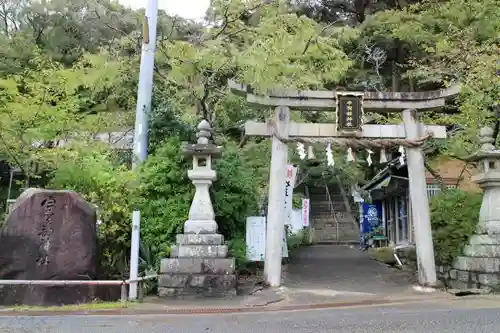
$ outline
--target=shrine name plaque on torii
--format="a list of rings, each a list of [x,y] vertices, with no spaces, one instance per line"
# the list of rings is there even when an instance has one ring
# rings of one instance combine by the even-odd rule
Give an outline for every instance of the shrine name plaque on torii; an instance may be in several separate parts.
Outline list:
[[[446,139],[446,130],[445,126],[425,125],[418,120],[421,112],[438,110],[445,106],[446,101],[455,97],[459,92],[458,86],[440,90],[424,92],[361,92],[319,91],[302,91],[282,89],[269,90],[264,94],[256,94],[251,87],[230,80],[228,84],[233,93],[245,97],[248,104],[261,107],[275,107],[274,118],[262,123],[248,120],[245,124],[245,136],[272,136],[272,153],[270,173],[266,235],[265,278],[271,287],[281,286],[282,241],[285,216],[283,204],[285,200],[283,188],[286,166],[288,162],[288,149],[287,142],[292,141],[310,143],[319,142],[351,148],[384,148],[397,145],[405,146],[409,183],[410,201],[417,253],[419,284],[426,286],[435,286],[437,281],[425,175],[424,157],[421,146],[429,137]],[[336,113],[336,123],[331,124],[319,123],[297,123],[290,120],[290,110],[332,111]],[[403,124],[385,125],[363,124],[363,112],[375,112],[379,113],[396,112],[402,113]]]

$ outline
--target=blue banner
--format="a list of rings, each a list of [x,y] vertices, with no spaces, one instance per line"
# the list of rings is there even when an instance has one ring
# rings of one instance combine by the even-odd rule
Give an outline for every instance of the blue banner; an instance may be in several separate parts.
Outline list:
[[[369,239],[371,239],[385,236],[385,232],[384,225],[382,219],[382,202],[374,202],[372,203],[362,203],[361,207],[362,209],[360,223],[360,235],[362,242],[366,242]]]

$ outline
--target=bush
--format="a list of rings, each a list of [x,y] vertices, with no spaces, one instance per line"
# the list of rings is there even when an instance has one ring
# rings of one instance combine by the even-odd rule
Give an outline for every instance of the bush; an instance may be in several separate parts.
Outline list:
[[[293,234],[288,235],[287,238],[287,245],[289,257],[290,259],[296,251],[297,250],[302,246],[304,245],[304,233],[301,231],[298,232]]]
[[[431,221],[433,233],[433,238],[436,260],[439,265],[451,265],[454,261],[462,252],[463,248],[474,233],[478,222],[480,209],[482,200],[482,193],[474,193],[468,192],[458,189],[448,189],[436,196],[431,200],[430,207]]]
[[[227,242],[229,250],[229,257],[235,258],[236,268],[238,271],[246,268],[248,263],[249,263],[246,256],[246,242],[244,236],[238,236]]]
[[[90,150],[76,146],[71,150],[59,151],[58,159],[54,164],[54,170],[48,188],[72,190],[82,195],[89,202],[96,206],[98,213],[98,217],[101,222],[98,229],[98,233],[101,258],[101,272],[102,278],[121,278],[128,269],[128,258],[130,251],[130,229],[133,194],[130,190],[135,177],[133,173],[125,167],[114,163],[115,156],[106,150]]]

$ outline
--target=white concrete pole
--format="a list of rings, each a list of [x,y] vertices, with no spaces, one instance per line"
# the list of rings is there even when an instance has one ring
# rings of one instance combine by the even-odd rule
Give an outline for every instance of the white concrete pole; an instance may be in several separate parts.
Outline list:
[[[432,233],[430,218],[429,201],[427,196],[425,170],[424,163],[424,157],[421,147],[417,148],[406,148],[411,209],[414,226],[415,240],[416,244],[419,279],[419,283],[424,286],[435,286],[437,282]],[[422,126],[418,120],[418,115],[415,110],[403,110],[403,120],[405,125],[406,133],[408,139],[417,139],[421,134],[421,128]]]
[[[158,0],[148,0],[147,3],[144,21],[143,38],[137,98],[136,116],[134,136],[133,155],[132,167],[134,168],[147,158],[148,148],[148,118],[151,107],[151,100],[153,84],[154,63],[156,40],[157,21],[158,9]],[[132,231],[131,244],[130,267],[130,280],[137,279],[138,275],[139,254],[140,232],[140,211],[134,211],[132,218]],[[129,286],[129,299],[133,300],[137,299],[137,282],[131,282]]]
[[[267,223],[266,230],[266,249],[264,273],[265,279],[271,287],[278,287],[281,283],[281,274],[282,246],[285,215],[285,194],[284,187],[286,176],[286,169],[288,161],[288,149],[287,144],[279,140],[277,137],[273,136],[272,141],[272,153],[270,171]],[[275,111],[275,122],[277,130],[280,136],[287,138],[289,131],[290,111],[288,107],[277,107]]]

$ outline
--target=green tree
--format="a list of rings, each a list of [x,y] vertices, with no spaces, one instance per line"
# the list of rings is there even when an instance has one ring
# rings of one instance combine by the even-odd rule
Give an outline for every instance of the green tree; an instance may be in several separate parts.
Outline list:
[[[136,175],[123,166],[116,163],[116,156],[104,147],[90,149],[84,145],[75,144],[69,149],[59,149],[52,162],[54,167],[48,187],[56,189],[74,190],[80,194],[90,203],[96,207],[100,223],[98,230],[101,260],[101,273],[106,277],[120,278],[128,269],[128,258],[130,251],[130,229],[132,206],[135,201],[133,187]]]

